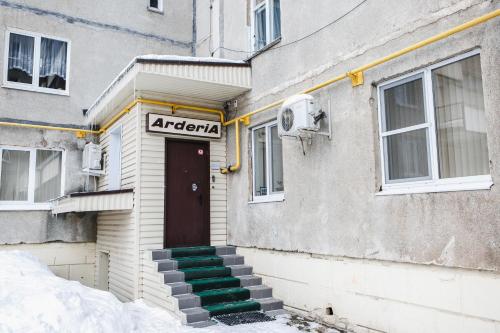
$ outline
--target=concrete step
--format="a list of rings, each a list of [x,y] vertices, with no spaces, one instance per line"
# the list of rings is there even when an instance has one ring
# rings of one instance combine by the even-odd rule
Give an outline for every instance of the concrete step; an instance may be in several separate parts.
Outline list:
[[[244,264],[244,257],[240,255],[230,254],[232,255],[220,255],[221,258],[223,258],[223,265],[227,266],[234,265],[240,265]]]
[[[200,322],[190,323],[189,326],[195,328],[204,328],[218,324],[217,323],[217,322],[213,320],[207,320],[209,321],[204,321]]]
[[[196,308],[192,308],[182,309],[179,314],[182,323],[190,325],[190,324],[202,322],[207,321],[209,320],[210,316],[208,311],[200,307],[194,307]]]
[[[216,255],[222,256],[223,255],[229,255],[236,254],[236,247],[230,246],[216,246]]]
[[[173,299],[175,305],[179,310],[191,308],[200,307],[201,305],[200,297],[196,295],[190,293],[186,294],[175,295]]]
[[[252,273],[252,266],[244,265],[232,265],[230,266],[226,266],[229,267],[231,270],[231,275],[237,277],[245,275],[251,275]]]
[[[251,275],[244,275],[242,276],[238,276],[238,280],[239,278],[240,280],[241,287],[246,287],[260,285],[262,284],[262,278],[260,277],[255,276]]]
[[[171,251],[168,249],[163,249],[161,250],[153,250],[152,253],[152,259],[153,261],[167,259],[171,259]]]
[[[261,310],[265,312],[277,310],[279,310],[283,308],[283,301],[270,297],[268,298],[267,298],[258,299],[254,300],[261,304]]]
[[[244,287],[249,290],[250,290],[250,298],[255,300],[260,299],[268,298],[272,297],[272,288],[269,287],[264,285],[258,285],[256,286],[252,286]]]
[[[178,266],[178,264],[176,260],[168,259],[164,259],[160,260],[157,260],[156,262],[158,266],[158,271],[161,272],[175,270],[177,270]]]
[[[164,283],[167,283],[183,282],[185,281],[184,277],[184,273],[180,271],[167,271],[163,272],[160,272],[164,274]]]
[[[173,283],[166,283],[167,286],[170,287],[171,291],[171,295],[175,295],[191,293],[192,291],[192,285],[184,282],[175,282]]]

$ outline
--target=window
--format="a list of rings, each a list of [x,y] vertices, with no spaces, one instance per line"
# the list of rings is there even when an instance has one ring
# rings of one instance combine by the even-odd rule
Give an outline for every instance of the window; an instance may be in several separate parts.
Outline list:
[[[163,12],[163,0],[149,0],[149,2],[148,9],[152,11],[159,12]]]
[[[486,125],[479,53],[474,51],[424,69],[404,78],[382,85],[379,89],[380,111],[379,115],[383,181],[383,192],[396,193],[446,191],[489,188],[491,184],[486,132]]]
[[[276,122],[272,122],[252,129],[253,175],[253,202],[266,201],[274,201],[283,200],[284,185],[283,178],[283,168],[282,143],[279,137]]]
[[[23,209],[28,204],[33,208],[48,209],[48,201],[63,195],[63,152],[58,150],[49,150],[26,148],[18,148],[0,147],[0,155],[1,159],[0,168],[0,209],[5,208]]]
[[[119,190],[121,187],[121,160],[122,138],[122,126],[118,126],[110,131],[109,162],[109,167],[108,174],[109,178],[108,183],[108,190]]]
[[[68,90],[68,53],[69,46],[67,41],[62,40],[37,34],[15,31],[8,31],[7,34],[6,54],[4,84],[6,87],[38,91],[60,94],[65,94]]]
[[[280,0],[254,0],[253,21],[254,51],[257,51],[261,49],[265,46],[281,37],[281,21]]]

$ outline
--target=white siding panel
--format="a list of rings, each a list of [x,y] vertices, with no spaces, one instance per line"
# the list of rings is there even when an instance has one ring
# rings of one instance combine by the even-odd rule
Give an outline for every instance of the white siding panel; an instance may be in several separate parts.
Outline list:
[[[129,301],[135,299],[138,293],[138,261],[136,217],[137,217],[137,196],[134,192],[134,207],[132,211],[124,212],[99,212],[97,220],[97,240],[96,244],[97,258],[100,251],[109,253],[109,269],[108,278],[110,291],[123,301]],[[136,138],[137,130],[137,120],[138,108],[136,107],[117,121],[116,126],[122,125],[122,159],[121,188],[136,188],[137,162],[137,142]],[[107,160],[109,148],[109,135],[107,131],[99,137],[103,151]],[[107,176],[110,170],[106,170],[105,175],[99,178],[98,190],[107,190],[108,183]],[[99,269],[97,269],[95,281],[99,281]],[[105,167],[109,168],[109,163],[105,162]]]

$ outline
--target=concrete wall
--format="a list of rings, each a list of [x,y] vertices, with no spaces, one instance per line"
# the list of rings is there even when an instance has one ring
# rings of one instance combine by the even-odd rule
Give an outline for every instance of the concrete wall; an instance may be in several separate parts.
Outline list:
[[[77,214],[71,213],[54,216],[47,211],[8,211],[0,210],[0,244],[39,243],[54,241],[77,242],[95,242],[96,234],[95,214]],[[66,132],[0,127],[0,145],[5,146],[31,147],[45,149],[62,149],[65,154],[65,172],[64,176],[65,186],[65,193],[69,193],[83,190],[85,176],[81,171],[82,148],[86,141],[77,138],[72,133]]]
[[[229,178],[229,242],[236,245],[405,262],[491,270],[500,270],[500,249],[498,243],[500,232],[500,192],[495,185],[492,190],[384,196],[376,196],[381,184],[378,142],[376,89],[370,83],[399,75],[477,47],[481,47],[481,61],[487,124],[488,145],[491,163],[490,171],[494,182],[500,179],[500,118],[497,107],[500,96],[496,88],[500,73],[498,67],[499,20],[494,20],[366,72],[364,86],[353,88],[347,79],[316,94],[323,105],[331,99],[333,139],[315,137],[303,156],[300,144],[293,140],[283,140],[285,201],[280,203],[248,204],[251,180],[249,165],[249,132],[246,127],[241,136],[243,152],[242,170]],[[490,11],[496,7],[491,3],[474,1],[417,3],[410,2],[392,4],[366,3],[348,20],[340,21],[338,26],[301,43],[288,46],[287,51],[271,49],[252,59],[253,90],[241,99],[239,113],[243,114],[331,77]],[[316,6],[293,6],[283,0],[283,37],[285,42],[301,34],[295,30],[303,25],[289,25],[299,11],[307,18],[317,11]],[[252,118],[252,126],[274,118],[277,112],[271,110]],[[234,160],[234,128],[228,135],[228,161]],[[342,33],[353,19],[374,24],[352,25],[349,39]],[[376,24],[368,19],[375,11],[380,13],[376,21],[395,20],[392,25]],[[340,16],[341,10],[328,7],[331,12],[330,17]],[[322,22],[322,13],[315,21]]]
[[[239,251],[291,309],[313,313],[332,306],[334,316],[357,327],[356,332],[410,332],[417,331],[442,332],[461,331],[496,332],[500,318],[489,310],[499,306],[483,301],[498,292],[500,265],[500,191],[497,185],[488,190],[377,196],[381,181],[376,85],[384,80],[398,76],[476,48],[480,50],[491,176],[495,185],[500,178],[500,125],[498,82],[500,78],[499,64],[500,20],[494,20],[365,72],[365,85],[353,88],[347,79],[314,94],[323,107],[331,102],[333,138],[315,137],[303,156],[301,144],[294,140],[283,140],[285,202],[251,204],[250,131],[245,127],[241,133],[242,169],[228,177],[228,244],[246,248]],[[285,97],[498,8],[498,2],[468,0],[462,1],[406,1],[366,2],[345,18],[300,42],[289,44],[341,16],[359,2],[349,1],[334,5],[328,1],[282,1],[282,40],[277,46],[252,58],[253,90],[238,100],[238,116]],[[252,126],[275,119],[277,110],[269,110],[252,118]],[[228,128],[228,164],[235,160],[234,128]]]
[[[160,14],[147,10],[148,1],[86,1],[82,2],[64,1],[51,2],[30,0],[31,1],[1,1],[0,6],[0,56],[0,73],[3,78],[4,62],[4,32],[6,28],[15,28],[64,38],[71,41],[70,63],[69,96],[62,96],[8,89],[0,89],[0,117],[68,124],[83,124],[82,109],[88,108],[118,73],[137,55],[153,53],[191,55],[192,25],[192,0],[165,0],[165,14]]]
[[[88,108],[118,73],[137,55],[153,53],[191,55],[191,43],[193,34],[192,15],[193,0],[164,0],[164,13],[157,13],[147,10],[148,1],[99,1],[95,0],[79,2],[69,1],[43,1],[39,0],[19,1],[0,1],[0,77],[3,78],[4,64],[5,32],[8,27],[59,37],[70,40],[71,48],[69,55],[70,70],[69,75],[69,96],[56,95],[4,88],[0,88],[0,120],[32,121],[81,126],[84,122],[82,109]],[[96,236],[95,215],[91,214],[81,215],[69,214],[53,217],[46,211],[0,211],[0,243],[39,243],[58,240],[69,242],[94,241]],[[0,127],[0,145],[13,145],[25,147],[56,147],[66,150],[66,193],[83,190],[84,177],[81,171],[81,151],[85,142],[77,139],[72,134],[56,131],[46,131]]]
[[[8,251],[13,250],[26,251],[37,257],[50,268],[53,273],[60,277],[71,280],[78,281],[84,285],[90,287],[94,287],[95,253],[95,243],[91,242],[83,243],[71,243],[53,242],[55,243],[37,244],[1,245],[0,246],[0,251]]]

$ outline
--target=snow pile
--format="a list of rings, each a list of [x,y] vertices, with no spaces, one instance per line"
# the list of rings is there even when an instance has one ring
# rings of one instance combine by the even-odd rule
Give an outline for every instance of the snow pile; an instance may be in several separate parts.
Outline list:
[[[122,303],[111,293],[86,287],[75,281],[69,281],[55,276],[48,268],[35,257],[26,252],[16,251],[0,251],[0,333],[35,332],[71,332],[108,333],[133,332],[204,333],[286,333],[299,332],[295,329],[286,325],[287,318],[283,317],[273,322],[234,326],[215,325],[205,329],[195,329],[184,326],[167,312],[160,309],[149,307],[141,301],[137,301],[130,303]]]

